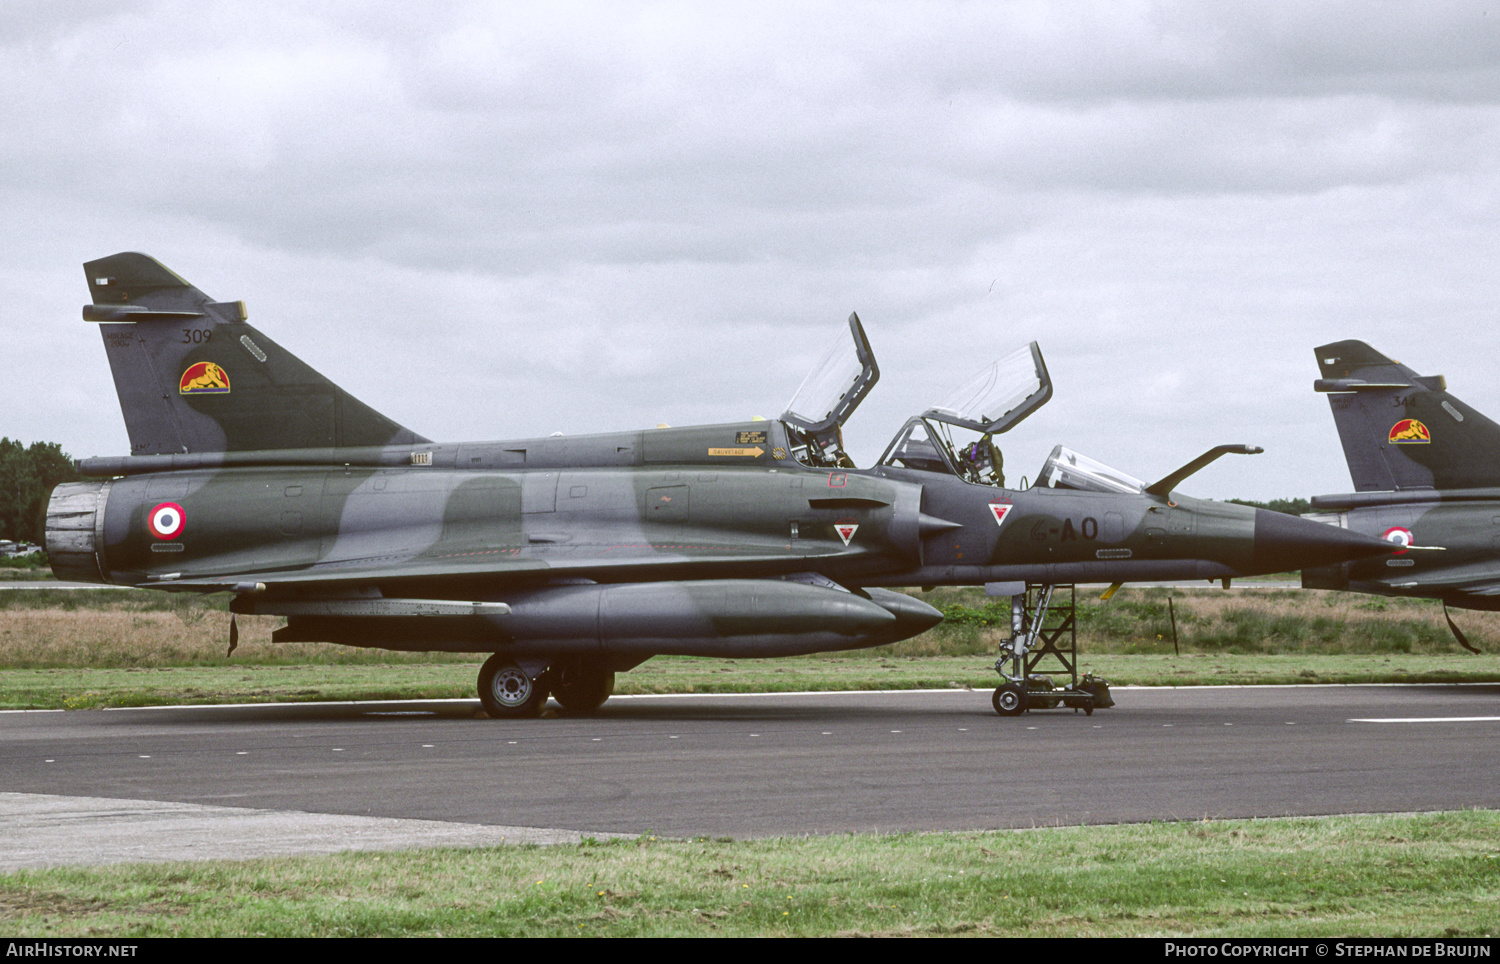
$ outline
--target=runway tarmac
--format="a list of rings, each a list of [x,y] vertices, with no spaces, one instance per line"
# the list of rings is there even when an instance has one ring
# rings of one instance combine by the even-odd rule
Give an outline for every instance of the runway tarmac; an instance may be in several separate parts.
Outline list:
[[[1500,807],[1500,685],[1117,689],[1118,707],[1089,715],[1055,710],[1002,719],[991,710],[988,690],[613,698],[596,717],[493,722],[476,715],[477,702],[326,704],[0,713],[0,867],[440,844],[556,839],[610,833],[735,837],[842,832],[977,829],[1139,821]]]

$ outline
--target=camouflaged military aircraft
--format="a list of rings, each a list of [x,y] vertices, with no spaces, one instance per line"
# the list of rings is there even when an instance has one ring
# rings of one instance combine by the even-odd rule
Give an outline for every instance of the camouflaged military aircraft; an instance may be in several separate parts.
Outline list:
[[[131,442],[130,456],[83,460],[79,469],[93,480],[58,486],[48,507],[47,550],[59,578],[201,593],[232,592],[231,611],[287,617],[272,639],[386,648],[491,653],[478,678],[482,703],[492,717],[535,716],[551,694],[567,711],[591,711],[609,698],[616,674],[659,654],[763,657],[875,646],[916,635],[940,621],[939,610],[887,587],[1233,577],[1300,568],[1391,550],[1383,541],[1270,512],[1179,496],[1175,485],[1222,453],[1256,449],[1222,445],[1150,486],[1058,446],[1031,488],[1005,489],[995,439],[1052,397],[1051,382],[1036,344],[990,367],[901,429],[877,465],[857,470],[842,449],[841,425],[878,380],[878,367],[857,316],[777,420],[584,436],[457,444],[435,444],[356,400],[249,324],[243,302],[216,302],[150,257],[126,252],[84,265],[92,297],[83,318],[99,323]]]
[[[1400,547],[1394,555],[1303,569],[1303,587],[1441,599],[1446,606],[1480,610],[1500,610],[1500,426],[1447,392],[1444,376],[1420,376],[1360,341],[1348,340],[1315,348],[1321,375],[1313,389],[1327,393],[1356,492],[1314,497],[1310,502],[1322,514],[1308,515],[1352,531],[1378,536]],[[1461,644],[1474,649],[1450,617],[1447,622]]]

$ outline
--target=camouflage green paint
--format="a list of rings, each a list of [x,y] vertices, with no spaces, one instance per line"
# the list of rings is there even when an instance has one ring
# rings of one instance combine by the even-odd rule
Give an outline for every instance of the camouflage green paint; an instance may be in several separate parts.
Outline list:
[[[838,424],[812,439],[778,420],[590,436],[453,444],[432,443],[365,407],[245,322],[243,306],[215,302],[149,257],[124,253],[86,265],[94,301],[84,315],[100,322],[132,444],[131,457],[90,460],[80,468],[97,480],[57,488],[49,512],[49,549],[59,576],[180,591],[232,591],[234,612],[289,615],[276,640],[497,653],[481,675],[481,695],[492,714],[523,715],[537,708],[530,688],[572,673],[593,681],[569,698],[595,692],[601,676],[659,653],[763,656],[872,646],[916,635],[942,618],[936,609],[880,586],[1092,579],[1228,578],[1386,551],[1386,545],[1312,523],[1161,492],[1111,493],[1044,487],[1010,490],[892,464],[839,469]],[[864,392],[877,372],[856,317],[850,329],[862,346]]]

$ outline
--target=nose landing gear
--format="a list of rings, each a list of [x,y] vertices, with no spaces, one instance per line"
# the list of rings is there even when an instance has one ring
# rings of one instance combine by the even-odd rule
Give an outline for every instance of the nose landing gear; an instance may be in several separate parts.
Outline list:
[[[1012,596],[1012,634],[994,668],[1004,681],[993,693],[992,705],[1000,716],[1017,716],[1032,709],[1053,709],[1060,706],[1083,711],[1090,717],[1095,709],[1114,706],[1107,681],[1089,674],[1079,677],[1077,669],[1076,592],[1074,585],[1059,586],[1027,584],[1023,594]],[[1058,688],[1051,677],[1036,670],[1046,658],[1055,659],[1070,681]],[[1067,602],[1053,606],[1054,589],[1064,589],[1067,594]]]

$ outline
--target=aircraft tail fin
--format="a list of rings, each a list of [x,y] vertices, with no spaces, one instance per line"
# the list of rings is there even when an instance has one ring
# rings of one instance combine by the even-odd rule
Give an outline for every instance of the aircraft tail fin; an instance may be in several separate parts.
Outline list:
[[[92,300],[83,310],[84,320],[99,323],[134,455],[415,444],[428,441],[365,405],[247,323],[244,302],[216,302],[150,256],[125,252],[84,264]]]
[[[1455,489],[1500,486],[1500,426],[1448,393],[1444,376],[1421,376],[1360,341],[1348,340],[1315,348],[1322,377],[1315,382],[1314,390],[1327,393],[1356,492],[1424,488]]]

